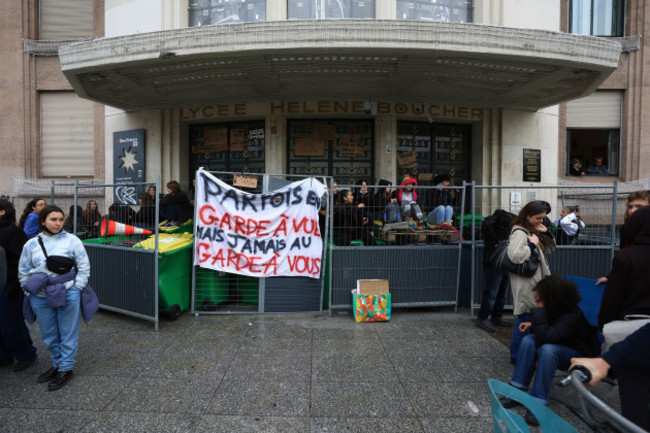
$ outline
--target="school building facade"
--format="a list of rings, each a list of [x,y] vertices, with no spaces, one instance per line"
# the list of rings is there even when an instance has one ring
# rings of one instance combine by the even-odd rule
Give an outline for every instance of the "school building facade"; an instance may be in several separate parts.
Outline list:
[[[197,167],[216,171],[329,175],[346,184],[362,179],[387,179],[397,184],[407,172],[428,185],[435,173],[449,173],[454,184],[472,180],[482,184],[506,185],[587,182],[637,181],[650,177],[650,164],[645,104],[644,31],[650,19],[644,2],[616,0],[606,2],[529,0],[525,2],[513,0],[210,0],[30,0],[23,2],[2,1],[4,8],[2,81],[0,88],[5,96],[2,120],[1,194],[22,195],[14,178],[118,180],[126,158],[139,167],[141,179],[151,183],[159,174],[164,182],[175,179],[187,188]],[[610,176],[569,177],[569,160],[579,157],[587,166],[598,155],[606,160]],[[134,131],[145,139],[138,149],[118,144],[121,139]]]

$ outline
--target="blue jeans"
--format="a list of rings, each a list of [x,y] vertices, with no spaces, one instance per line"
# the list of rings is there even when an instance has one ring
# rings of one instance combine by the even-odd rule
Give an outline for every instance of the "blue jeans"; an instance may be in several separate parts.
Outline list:
[[[523,333],[519,331],[519,325],[523,322],[528,322],[532,319],[530,313],[524,313],[516,316],[515,321],[513,328],[510,346],[511,363],[515,365],[516,361],[519,347],[522,340],[525,336],[529,335],[529,330]]]
[[[568,370],[571,358],[583,356],[578,351],[567,346],[552,344],[540,344],[535,336],[531,334],[524,337],[521,342],[517,356],[517,361],[511,382],[511,385],[522,390],[527,391],[534,372],[535,374],[533,384],[529,394],[534,397],[540,400],[547,405],[551,386],[557,369]],[[535,372],[535,361],[537,361],[537,371]]]
[[[431,225],[435,224],[436,225],[441,224],[444,222],[451,224],[453,213],[453,208],[450,206],[446,206],[440,205],[431,211],[427,216],[428,223]]]
[[[25,323],[22,310],[23,298],[22,290],[16,297],[7,297],[6,293],[11,283],[7,283],[0,294],[0,361],[11,357],[18,361],[26,360],[36,352],[36,347],[34,347],[29,331]]]
[[[479,320],[487,320],[490,315],[492,319],[500,319],[503,315],[503,310],[507,291],[510,286],[510,272],[498,270],[490,266],[484,265],[485,284],[485,288],[482,295],[481,306],[478,315]]]
[[[73,369],[78,346],[78,336],[81,316],[80,303],[80,290],[73,287],[67,290],[65,306],[60,308],[51,308],[48,304],[47,298],[30,295],[29,299],[40,326],[42,340],[51,353],[51,362],[53,367],[57,367],[61,371],[68,371]]]

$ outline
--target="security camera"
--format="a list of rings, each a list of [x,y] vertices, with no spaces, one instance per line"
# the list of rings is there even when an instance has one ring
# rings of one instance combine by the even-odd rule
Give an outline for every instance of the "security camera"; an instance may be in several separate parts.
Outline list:
[[[364,102],[363,111],[365,115],[377,114],[376,113],[376,103],[370,101],[366,101]]]

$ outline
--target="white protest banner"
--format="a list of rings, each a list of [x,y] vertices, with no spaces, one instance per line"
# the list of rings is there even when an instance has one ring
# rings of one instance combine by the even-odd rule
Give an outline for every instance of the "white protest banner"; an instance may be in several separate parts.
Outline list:
[[[200,168],[196,177],[196,201],[197,211],[196,220],[194,265],[226,272],[258,277],[277,276],[300,276],[314,278],[320,278],[322,258],[322,240],[318,222],[318,213],[325,186],[313,177],[292,183],[270,193],[252,194],[232,187]]]

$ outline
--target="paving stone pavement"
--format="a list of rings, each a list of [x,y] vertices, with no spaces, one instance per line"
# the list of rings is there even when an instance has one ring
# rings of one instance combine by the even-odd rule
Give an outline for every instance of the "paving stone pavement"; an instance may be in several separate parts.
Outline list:
[[[152,323],[101,310],[88,326],[81,324],[79,352],[72,382],[54,393],[35,381],[38,374],[50,368],[49,355],[40,340],[38,325],[30,328],[38,349],[38,365],[17,374],[9,368],[0,370],[0,432],[283,432],[331,433],[336,432],[493,432],[487,380],[493,378],[508,382],[512,373],[508,348],[487,333],[475,327],[468,313],[445,309],[395,310],[390,322],[356,324],[350,314],[326,313],[196,316],[184,312],[176,322],[161,321],[158,333]],[[563,406],[553,401],[550,407],[582,431],[590,431]],[[616,388],[597,386],[595,393],[616,408],[618,404]],[[576,396],[562,388],[561,397],[577,404]]]

